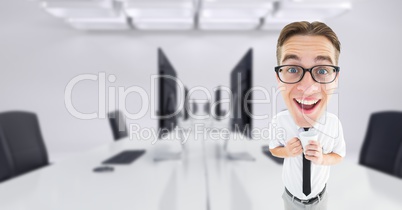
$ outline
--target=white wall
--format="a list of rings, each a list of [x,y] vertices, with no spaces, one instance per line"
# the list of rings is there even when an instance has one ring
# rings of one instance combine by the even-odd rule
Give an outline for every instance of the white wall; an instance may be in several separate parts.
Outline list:
[[[198,31],[184,32],[116,32],[92,33],[73,30],[62,22],[50,16],[40,9],[37,3],[23,0],[0,1],[0,111],[13,110],[28,110],[36,112],[39,116],[42,130],[51,157],[65,154],[81,152],[113,140],[108,123],[105,119],[93,120],[79,120],[70,115],[65,108],[64,99],[65,87],[73,77],[85,73],[96,74],[103,72],[116,75],[117,81],[106,86],[121,86],[128,87],[136,85],[150,91],[150,75],[157,72],[157,48],[161,46],[176,69],[181,80],[189,87],[201,85],[211,89],[218,85],[228,85],[230,71],[250,46],[254,49],[254,84],[271,90],[276,84],[273,68],[276,64],[275,57],[275,49],[278,32],[202,32]],[[402,110],[402,101],[400,92],[402,75],[400,58],[402,46],[400,35],[402,31],[401,15],[402,2],[389,0],[383,1],[356,1],[351,12],[339,18],[327,22],[337,33],[342,43],[342,49],[340,61],[341,71],[339,98],[333,105],[343,123],[349,158],[356,159],[365,134],[369,115],[373,112],[383,110]],[[97,111],[97,82],[86,81],[77,85],[73,94],[73,101],[78,110],[88,112]],[[128,111],[135,112],[140,109],[137,95],[129,95],[127,103]],[[145,127],[156,127],[156,121],[147,117],[136,122]],[[255,105],[256,113],[271,113],[272,105]],[[255,122],[258,127],[265,126],[269,120]]]

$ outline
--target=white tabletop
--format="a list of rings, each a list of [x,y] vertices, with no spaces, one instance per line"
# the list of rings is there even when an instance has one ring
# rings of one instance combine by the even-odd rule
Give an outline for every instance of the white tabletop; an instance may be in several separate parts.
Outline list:
[[[195,199],[190,200],[199,207],[193,209],[205,209],[206,202],[205,183],[203,179],[204,175],[198,171],[203,171],[202,154],[195,152],[187,156],[186,161],[163,161],[155,162],[154,158],[162,154],[174,153],[180,151],[180,145],[176,142],[159,142],[155,145],[151,145],[150,142],[145,142],[122,140],[98,148],[69,160],[63,161],[10,180],[0,184],[0,210],[45,210],[64,209],[68,210],[75,209],[108,209],[156,209],[186,209],[187,202],[181,198],[190,193]],[[103,161],[117,153],[131,149],[147,149],[146,153],[130,165],[113,166],[115,172],[107,173],[95,173],[91,171]]]
[[[267,142],[246,140],[228,143],[236,145],[232,147],[229,146],[228,152],[238,152],[241,150],[246,151],[256,159],[255,161],[239,161],[227,160],[222,142],[212,141],[208,141],[209,153],[208,166],[209,195],[211,202],[210,206],[212,210],[236,210],[247,209],[252,210],[283,209],[283,204],[282,195],[284,191],[284,187],[282,181],[282,166],[265,156],[262,152],[262,146],[267,144]],[[347,209],[377,209],[398,210],[402,209],[402,200],[399,195],[402,195],[402,180],[398,178],[347,161],[343,161],[338,165],[332,166],[327,191],[329,196],[328,209],[332,210]]]
[[[182,210],[250,210],[283,209],[283,202],[281,197],[284,189],[282,182],[282,166],[269,159],[262,153],[261,146],[266,145],[266,141],[251,141],[246,139],[228,142],[227,150],[223,149],[226,141],[206,139],[201,136],[190,135],[185,145],[181,146],[178,141],[167,140],[157,142],[154,146],[148,141],[121,140],[95,149],[89,152],[13,179],[0,184],[0,210],[11,210],[97,209],[137,209],[158,210],[163,209]],[[349,162],[345,161],[332,167],[329,182],[327,186],[329,195],[329,209],[376,209],[399,210],[402,206],[402,180]],[[124,150],[131,149],[147,149],[146,153],[132,164],[124,166],[115,166],[115,171],[111,173],[93,173],[93,168],[100,165],[102,161]],[[248,152],[256,161],[229,160],[226,155],[229,153],[234,154],[240,152]],[[176,153],[183,150],[181,159],[155,162],[153,158]]]

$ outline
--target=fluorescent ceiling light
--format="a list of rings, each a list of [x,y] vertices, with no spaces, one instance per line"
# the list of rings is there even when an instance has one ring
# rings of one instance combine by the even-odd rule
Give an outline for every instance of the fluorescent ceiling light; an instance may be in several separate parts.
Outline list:
[[[201,10],[200,14],[200,18],[251,18],[249,17],[260,18],[266,16],[270,11],[270,9],[262,8],[235,8],[231,7],[233,8],[205,8]]]
[[[133,19],[132,22],[134,28],[142,30],[190,30],[194,28],[194,20],[191,18],[159,18],[161,19],[155,18],[143,18],[139,19]]]
[[[299,21],[322,21],[328,18],[332,18],[340,15],[346,12],[351,9],[351,4],[342,2],[334,3],[334,1],[317,1],[307,0],[294,2],[295,0],[292,1],[287,1],[279,2],[278,5],[277,10],[271,14],[267,15],[264,19],[264,24],[260,29],[267,30],[280,30],[286,25],[292,22]]]
[[[194,28],[194,21],[195,9],[193,0],[126,0],[124,5],[124,9],[127,15],[131,17],[134,28],[142,30],[189,30]]]
[[[253,19],[213,19],[210,18],[206,19],[201,19],[199,23],[199,28],[202,30],[252,30],[257,29],[260,23],[259,19],[251,18]]]
[[[115,30],[126,30],[131,29],[131,27],[127,19],[128,18],[121,16],[123,17],[111,18],[78,18],[68,19],[67,21],[73,28],[81,30],[106,30],[104,31],[110,30],[114,31]]]
[[[258,28],[260,24],[260,19],[264,17],[268,14],[272,12],[273,8],[273,1],[267,0],[221,0],[217,1],[213,1],[203,2],[202,7],[200,11],[199,24],[199,28],[203,30],[254,30]]]
[[[51,14],[57,17],[64,18],[97,18],[114,17],[118,16],[118,12],[115,7],[116,7],[116,2],[109,0],[48,0],[44,2],[43,1],[42,5],[45,10]]]
[[[219,1],[213,1],[203,2],[202,7],[200,11],[200,19],[205,18],[260,18],[265,16],[270,13],[273,9],[273,1],[269,0],[221,0]]]
[[[332,1],[330,2],[326,1],[324,2],[320,1],[314,2],[311,1],[307,2],[290,2],[286,1],[284,2],[280,2],[277,9],[273,14],[273,18],[284,19],[323,19],[335,17],[340,15],[346,12],[351,9],[351,4],[348,2],[338,2],[336,3]]]
[[[194,0],[125,0],[124,7],[126,14],[134,19],[139,18],[193,18],[195,13]]]

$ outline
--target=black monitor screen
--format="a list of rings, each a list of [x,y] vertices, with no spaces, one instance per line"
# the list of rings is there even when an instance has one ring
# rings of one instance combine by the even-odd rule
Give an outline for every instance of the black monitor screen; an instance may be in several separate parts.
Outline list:
[[[220,104],[221,98],[221,90],[219,86],[215,91],[215,104],[216,102],[215,109],[215,114],[217,117],[217,119],[221,119],[219,118],[222,117],[221,106],[221,102]]]
[[[251,48],[235,67],[231,74],[231,80],[232,102],[232,118],[231,127],[232,131],[235,131],[243,133],[251,138],[252,118],[251,114],[252,112],[252,104],[246,101],[252,100],[252,93],[249,93],[246,98],[246,95],[252,87],[252,50]]]
[[[188,94],[188,90],[185,86],[184,97],[185,102],[184,100],[183,115],[183,119],[186,120],[189,118],[189,112],[188,114],[189,104]]]
[[[160,74],[159,81],[159,129],[161,129],[160,136],[164,134],[169,131],[171,131],[176,127],[177,123],[177,116],[173,115],[178,107],[177,101],[177,84],[174,79],[178,77],[173,67],[161,49],[158,49],[158,60],[159,76]]]

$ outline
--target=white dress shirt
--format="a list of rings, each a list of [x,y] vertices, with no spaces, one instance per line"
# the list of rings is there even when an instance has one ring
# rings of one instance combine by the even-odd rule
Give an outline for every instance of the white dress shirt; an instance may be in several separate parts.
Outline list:
[[[318,195],[323,189],[328,180],[330,171],[330,166],[311,164],[311,193],[307,196],[303,195],[302,188],[303,183],[302,176],[302,170],[303,162],[301,153],[301,155],[284,159],[282,177],[284,184],[288,191],[298,198],[303,200],[312,198]],[[333,114],[325,112],[312,129],[316,129],[318,132],[318,139],[323,149],[323,154],[334,153],[344,157],[346,152],[342,126],[338,118]],[[293,119],[289,111],[284,111],[279,113],[273,118],[270,126],[272,137],[269,142],[270,149],[286,145],[287,141],[294,137],[298,137],[299,132],[303,132],[304,130],[295,124]]]

